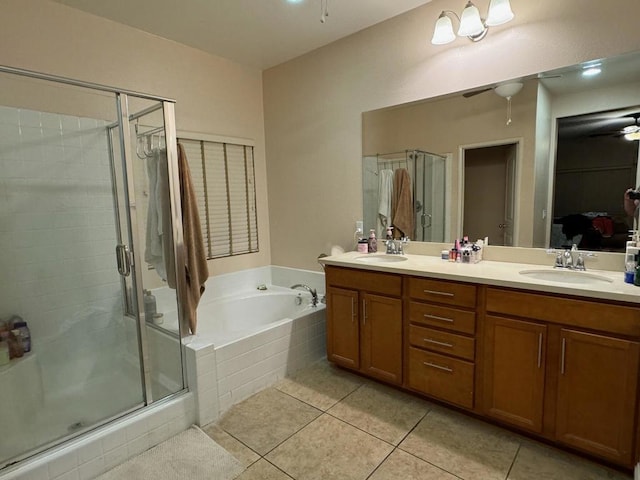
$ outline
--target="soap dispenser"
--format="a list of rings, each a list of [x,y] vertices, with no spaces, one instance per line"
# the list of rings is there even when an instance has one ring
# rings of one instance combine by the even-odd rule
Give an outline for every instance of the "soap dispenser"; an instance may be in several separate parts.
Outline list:
[[[370,231],[368,242],[368,253],[376,253],[377,251],[377,241],[374,228],[373,230],[372,228]]]

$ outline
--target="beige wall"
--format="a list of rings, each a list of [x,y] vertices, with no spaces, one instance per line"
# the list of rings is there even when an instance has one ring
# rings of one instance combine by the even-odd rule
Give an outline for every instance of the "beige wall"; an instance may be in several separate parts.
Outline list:
[[[516,17],[512,23],[493,28],[482,42],[474,44],[461,38],[446,46],[433,46],[429,42],[433,26],[441,10],[453,8],[451,0],[435,0],[429,4],[264,72],[263,76],[272,250],[272,263],[280,265],[317,269],[316,256],[323,251],[329,253],[332,245],[350,247],[356,220],[362,217],[361,180],[361,114],[366,111],[436,96],[597,58],[640,49],[636,20],[640,14],[640,3],[635,0],[618,0],[614,9],[605,2],[581,0],[541,0],[530,2],[514,0],[512,4]]]
[[[261,72],[143,32],[45,0],[3,0],[0,18],[0,64],[63,76],[176,99],[176,121],[178,130],[252,139],[255,143],[256,179],[260,249],[259,253],[211,261],[210,270],[212,275],[270,264],[270,246],[267,197],[262,88]],[[78,104],[77,114],[82,115],[82,106]]]

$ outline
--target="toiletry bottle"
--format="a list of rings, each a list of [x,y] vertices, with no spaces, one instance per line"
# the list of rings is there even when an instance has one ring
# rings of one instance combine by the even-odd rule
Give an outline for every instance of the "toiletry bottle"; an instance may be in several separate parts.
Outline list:
[[[152,294],[150,290],[144,290],[144,305],[145,317],[146,321],[151,322],[153,318],[153,315],[157,312],[156,301],[156,297]]]
[[[640,254],[638,254],[635,259],[636,261],[635,274],[633,284],[636,286],[640,286]]]
[[[10,363],[10,354],[8,342],[1,338],[0,339],[0,366],[6,365]]]
[[[354,238],[356,246],[356,250],[360,252],[361,252],[360,242],[361,243],[363,239],[363,230],[359,227],[357,227],[355,232],[354,233]],[[366,254],[366,250],[365,248],[365,252]],[[365,242],[366,244],[366,239]]]
[[[13,326],[14,330],[19,332],[18,340],[22,345],[25,354],[31,351],[31,338],[30,331],[25,321],[21,320],[22,321],[16,321]]]
[[[368,251],[368,240],[363,238],[361,238],[358,242],[357,247],[357,251],[360,253],[367,253]]]
[[[370,232],[368,242],[368,253],[376,253],[377,251],[377,242],[374,229],[371,229]]]
[[[9,331],[9,342],[10,358],[21,358],[24,354],[24,349],[20,340],[20,331],[15,329]]]

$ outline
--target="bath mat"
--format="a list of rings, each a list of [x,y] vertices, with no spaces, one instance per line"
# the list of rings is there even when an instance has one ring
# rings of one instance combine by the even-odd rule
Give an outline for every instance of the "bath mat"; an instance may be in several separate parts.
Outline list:
[[[237,477],[244,469],[238,461],[222,447],[215,442],[197,427],[193,426],[187,430],[175,436],[99,476],[96,480],[131,480],[136,479],[175,480],[181,479],[198,480],[231,480]]]

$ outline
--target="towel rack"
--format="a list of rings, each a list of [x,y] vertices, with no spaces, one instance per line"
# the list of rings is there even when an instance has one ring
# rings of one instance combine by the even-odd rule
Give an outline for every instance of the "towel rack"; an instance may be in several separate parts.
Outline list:
[[[164,126],[160,127],[152,128],[143,132],[139,130],[142,126],[137,123],[135,124],[136,140],[136,155],[141,159],[152,157],[154,151],[165,147],[164,142],[164,134],[165,130]]]

